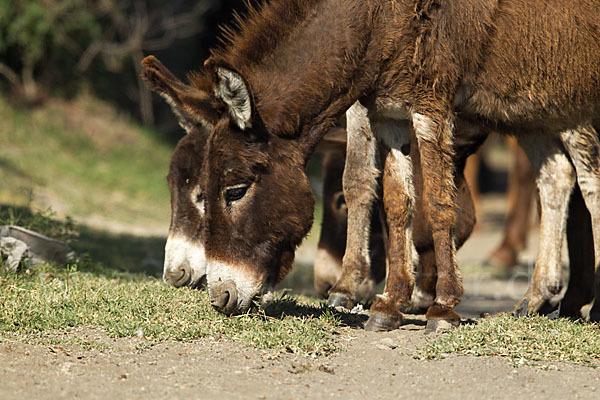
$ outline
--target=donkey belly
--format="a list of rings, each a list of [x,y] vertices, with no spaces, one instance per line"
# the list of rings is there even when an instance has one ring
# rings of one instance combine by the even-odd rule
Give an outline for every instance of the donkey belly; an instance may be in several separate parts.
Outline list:
[[[496,19],[496,31],[482,55],[482,64],[478,71],[471,76],[465,76],[456,100],[457,109],[472,118],[481,118],[501,124],[507,127],[560,130],[597,117],[600,100],[600,19],[597,12],[600,1],[556,0],[526,2],[513,0],[501,3]]]

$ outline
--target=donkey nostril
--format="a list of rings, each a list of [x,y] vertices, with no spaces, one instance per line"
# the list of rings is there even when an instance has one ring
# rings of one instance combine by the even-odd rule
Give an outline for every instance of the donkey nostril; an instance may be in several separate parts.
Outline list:
[[[209,284],[210,303],[217,311],[229,315],[237,311],[238,303],[238,295],[236,286],[234,282],[230,280],[214,284],[211,288]]]
[[[230,292],[228,291],[224,291],[223,293],[216,298],[212,299],[211,300],[211,305],[219,311],[221,311],[226,308],[227,305],[231,297]]]
[[[172,270],[168,270],[164,272],[163,278],[165,282],[176,287],[184,286],[188,284],[191,278],[191,272],[188,264],[184,264],[177,268]]]

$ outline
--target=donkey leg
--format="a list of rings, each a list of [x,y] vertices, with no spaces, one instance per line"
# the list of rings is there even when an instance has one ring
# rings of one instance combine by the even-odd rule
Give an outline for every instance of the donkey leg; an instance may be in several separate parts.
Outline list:
[[[413,270],[417,260],[417,254],[413,244],[412,229],[412,217],[415,201],[412,173],[412,163],[410,153],[410,130],[400,122],[384,122],[378,121],[375,125],[375,132],[378,138],[382,138],[390,148],[385,155],[383,178],[383,200],[389,234],[388,245],[388,268],[384,293],[376,296],[376,300],[371,307],[369,319],[365,327],[366,330],[381,331],[396,329],[401,324],[403,317],[399,308],[409,306],[414,284]]]
[[[594,322],[600,321],[600,230],[600,142],[597,132],[590,124],[581,126],[576,130],[563,132],[561,139],[571,158],[577,172],[577,180],[584,200],[591,217],[594,245],[595,261],[595,296],[594,303],[590,312],[590,320]]]
[[[519,252],[526,247],[527,237],[529,231],[531,204],[535,194],[535,181],[533,171],[527,156],[517,143],[510,140],[514,159],[509,178],[509,186],[507,191],[508,197],[509,209],[506,223],[504,231],[504,237],[500,245],[489,257],[489,263],[495,266],[506,268],[511,268],[517,264]]]
[[[547,301],[560,292],[562,287],[562,277],[561,256],[562,246],[565,236],[569,200],[575,181],[574,170],[559,140],[554,138],[531,133],[519,137],[519,142],[529,157],[537,177],[537,183],[539,191],[541,210],[539,244],[535,267],[531,282],[527,292],[522,300],[515,310],[515,316],[527,311],[537,313]]]
[[[415,283],[409,307],[402,308],[401,311],[405,313],[418,314],[424,314],[433,303],[435,298],[435,288],[437,280],[437,269],[435,261],[435,254],[432,249],[423,253],[418,253],[419,261],[416,271]]]
[[[454,311],[454,307],[459,303],[464,291],[460,274],[458,270],[455,255],[456,251],[452,230],[455,225],[456,218],[455,203],[455,186],[454,175],[455,167],[453,159],[453,124],[449,116],[445,118],[439,115],[429,116],[413,113],[413,124],[418,142],[423,180],[423,198],[427,217],[432,229],[437,269],[436,295],[433,305],[427,310],[427,330],[436,330],[442,320],[454,326],[460,324],[460,316]]]
[[[345,160],[345,149],[341,147],[326,152],[323,157],[322,168],[322,175],[323,187],[322,200],[323,212],[320,237],[313,267],[314,273],[314,286],[318,294],[326,299],[330,289],[340,277],[342,270],[342,258],[345,251],[347,224],[347,206],[343,197],[342,178]]]
[[[378,172],[376,168],[376,142],[372,132],[366,108],[357,101],[347,112],[347,148],[345,166],[343,176],[343,188],[345,200],[348,208],[348,224],[346,244],[346,249],[343,259],[341,276],[330,290],[328,306],[352,308],[357,300],[357,293],[360,286],[369,278],[370,266],[369,245],[371,214],[372,204],[376,197],[377,182]]]

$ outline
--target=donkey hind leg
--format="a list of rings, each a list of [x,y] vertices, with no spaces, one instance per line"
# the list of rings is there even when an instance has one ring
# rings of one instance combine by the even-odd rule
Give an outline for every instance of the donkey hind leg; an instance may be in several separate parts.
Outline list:
[[[421,166],[423,177],[423,200],[425,205],[427,217],[432,229],[437,270],[436,295],[433,305],[427,310],[427,331],[434,331],[441,327],[456,326],[460,323],[460,316],[454,311],[454,307],[459,303],[464,292],[461,275],[457,267],[455,256],[456,251],[452,230],[456,222],[454,173],[455,169],[453,158],[453,124],[451,118],[436,114],[429,116],[413,112],[412,118],[416,136],[418,141]]]
[[[566,155],[563,147],[558,139],[537,134],[529,134],[519,137],[519,142],[529,157],[536,175],[539,192],[541,209],[539,243],[534,272],[527,292],[524,297],[515,308],[515,316],[523,316],[528,312],[539,313],[551,298],[559,294],[562,288],[562,275],[561,256],[562,246],[565,236],[569,200],[575,181],[574,169]]]
[[[409,314],[425,314],[428,308],[433,304],[435,297],[435,288],[437,280],[437,269],[435,261],[435,254],[433,250],[429,250],[423,253],[418,253],[419,258],[419,262],[416,268],[415,284],[411,298],[410,305],[404,307],[400,309],[401,312]]]
[[[576,130],[570,131],[566,131],[561,134],[561,139],[575,167],[577,174],[577,179],[584,201],[591,216],[592,232],[593,232],[595,276],[594,290],[595,296],[593,305],[590,311],[590,320],[594,322],[600,321],[600,201],[600,141],[597,133],[593,126],[587,124],[581,126]]]
[[[385,143],[385,148],[383,178],[383,200],[389,234],[388,245],[388,266],[384,294],[378,295],[370,310],[370,317],[365,326],[365,330],[381,331],[397,329],[403,318],[400,309],[410,304],[414,283],[413,270],[418,259],[412,236],[412,217],[415,201],[412,172],[412,163],[410,153],[410,129],[405,121],[376,121],[374,128],[376,136]]]
[[[366,281],[370,279],[370,265],[369,246],[370,228],[372,204],[376,197],[378,171],[376,167],[376,144],[367,114],[367,109],[357,101],[347,112],[347,148],[345,166],[343,174],[343,188],[345,200],[348,208],[348,224],[346,244],[346,249],[343,259],[341,276],[329,291],[328,307],[339,307],[352,308],[357,300],[359,287],[364,286]]]
[[[488,258],[488,264],[502,268],[513,268],[518,262],[518,253],[526,247],[528,232],[529,234],[531,204],[535,194],[535,182],[533,170],[527,156],[512,137],[509,143],[512,148],[513,158],[514,158],[509,177],[509,183],[507,191],[509,207],[506,224],[504,230],[504,237],[500,245]]]

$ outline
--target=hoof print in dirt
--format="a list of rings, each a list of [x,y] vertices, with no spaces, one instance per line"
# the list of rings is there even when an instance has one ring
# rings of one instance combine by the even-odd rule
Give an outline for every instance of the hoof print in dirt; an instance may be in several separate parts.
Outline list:
[[[376,332],[389,331],[398,329],[403,319],[389,317],[383,314],[378,313],[374,312],[370,316],[366,324],[364,329],[368,331],[378,331]]]

